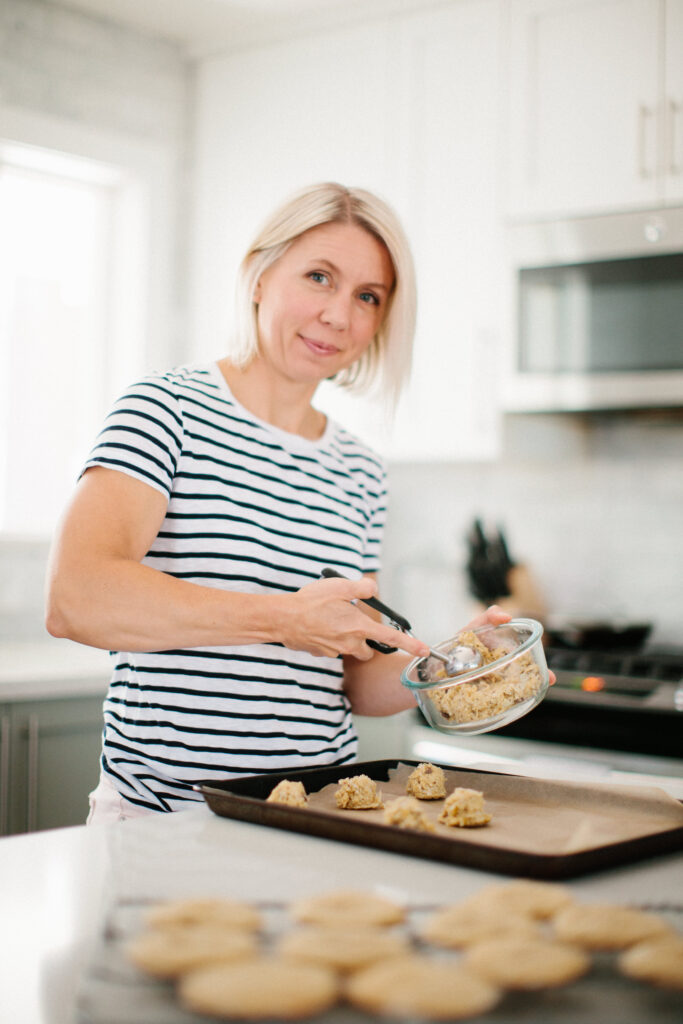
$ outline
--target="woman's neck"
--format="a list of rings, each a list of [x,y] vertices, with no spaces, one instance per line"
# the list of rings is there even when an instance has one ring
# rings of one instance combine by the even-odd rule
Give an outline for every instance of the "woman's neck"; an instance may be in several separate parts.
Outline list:
[[[326,417],[311,405],[316,386],[273,378],[267,367],[257,357],[244,369],[236,368],[227,357],[218,361],[218,366],[236,400],[249,411],[259,418],[282,430],[312,440],[317,440],[323,435],[326,425]]]

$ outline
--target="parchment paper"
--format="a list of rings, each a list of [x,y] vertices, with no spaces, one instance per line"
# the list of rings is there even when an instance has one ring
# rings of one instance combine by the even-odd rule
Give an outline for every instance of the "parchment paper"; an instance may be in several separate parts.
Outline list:
[[[420,807],[437,828],[436,833],[425,833],[442,838],[541,855],[568,855],[638,838],[683,826],[683,806],[667,793],[655,787],[632,788],[618,785],[581,784],[490,774],[445,769],[447,795],[457,786],[483,791],[486,809],[493,817],[488,825],[474,828],[448,827],[437,822],[444,800],[419,801]],[[309,808],[363,821],[395,830],[396,826],[384,824],[383,810],[339,810],[334,797],[338,784],[331,784],[316,792],[309,793]],[[376,782],[384,803],[405,794],[406,781],[414,766],[400,764],[389,772],[390,782]],[[348,775],[363,774],[362,767],[349,766]]]

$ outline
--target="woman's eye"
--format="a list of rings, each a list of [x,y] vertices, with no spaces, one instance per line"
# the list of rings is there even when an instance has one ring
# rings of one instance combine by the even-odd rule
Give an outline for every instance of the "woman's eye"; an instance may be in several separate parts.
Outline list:
[[[310,279],[316,283],[323,284],[328,283],[328,275],[323,272],[319,271],[312,271],[308,275]]]
[[[378,297],[374,293],[368,292],[362,292],[359,297],[363,303],[378,305],[380,304]]]

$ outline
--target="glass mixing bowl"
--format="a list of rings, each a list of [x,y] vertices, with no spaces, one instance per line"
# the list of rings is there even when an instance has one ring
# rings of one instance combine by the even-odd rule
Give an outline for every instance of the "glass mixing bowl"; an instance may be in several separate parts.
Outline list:
[[[414,659],[401,674],[401,683],[413,692],[420,708],[430,725],[441,731],[453,734],[477,734],[495,730],[525,715],[540,703],[548,689],[549,675],[542,643],[543,627],[536,620],[519,618],[498,626],[486,626],[471,630],[465,629],[455,637],[435,645],[437,651],[447,654],[457,646],[467,646],[480,655],[482,660],[479,667],[450,676],[446,674],[443,663],[432,656]]]

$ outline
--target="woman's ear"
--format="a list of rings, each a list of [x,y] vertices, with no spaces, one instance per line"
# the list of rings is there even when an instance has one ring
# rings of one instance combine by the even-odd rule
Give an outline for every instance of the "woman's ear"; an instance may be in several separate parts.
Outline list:
[[[260,277],[255,286],[252,298],[253,303],[258,304],[261,300],[262,289],[261,286],[261,280]]]

